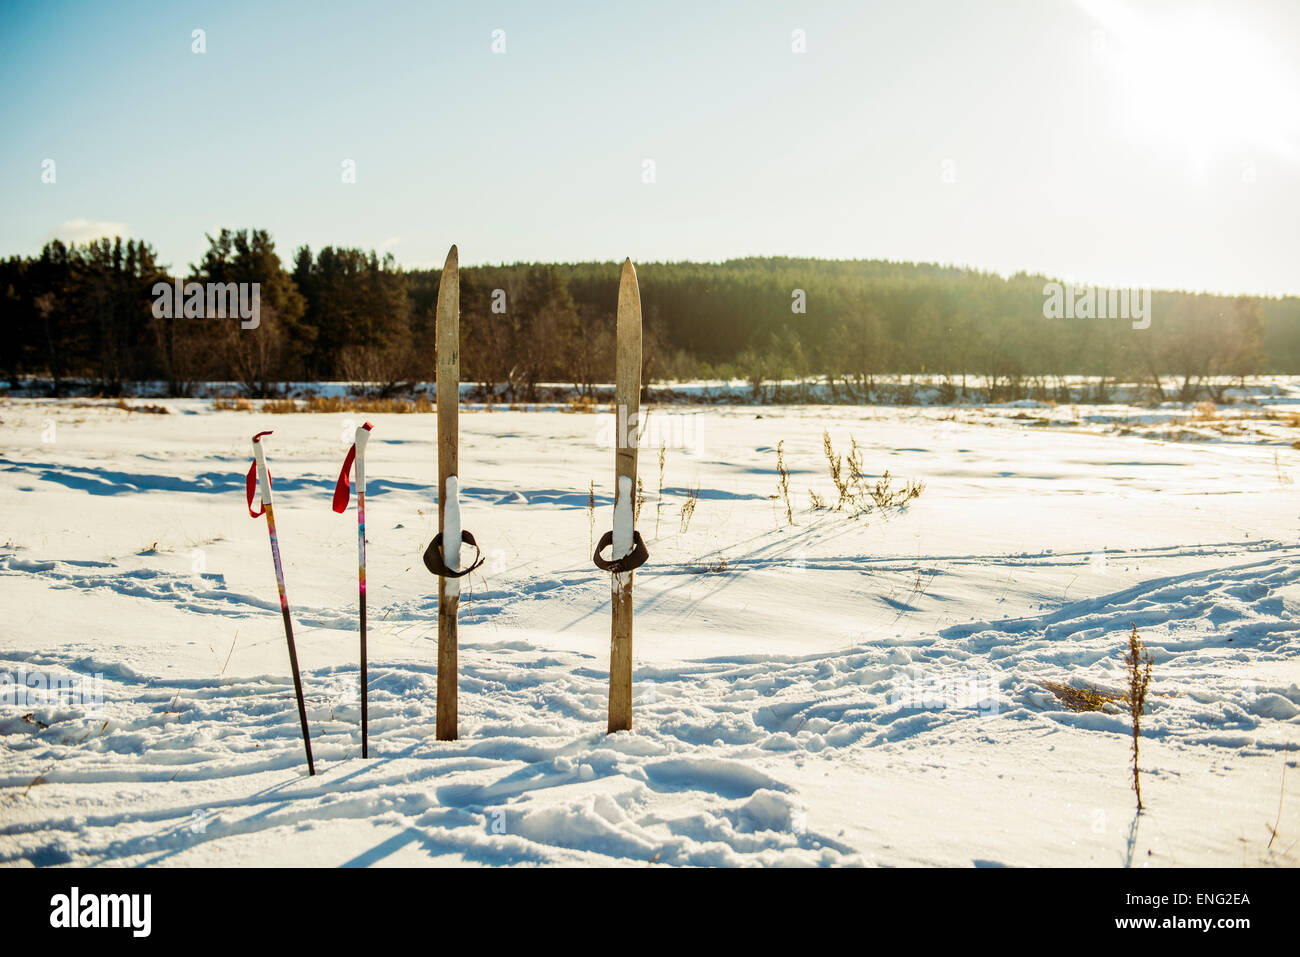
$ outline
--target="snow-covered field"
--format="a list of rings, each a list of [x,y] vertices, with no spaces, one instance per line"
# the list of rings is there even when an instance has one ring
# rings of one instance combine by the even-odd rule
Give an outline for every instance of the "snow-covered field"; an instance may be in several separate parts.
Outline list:
[[[1235,429],[1196,409],[1161,415],[1125,407],[673,407],[653,412],[640,464],[647,496],[638,522],[652,557],[636,577],[635,731],[605,736],[610,580],[590,564],[591,543],[612,523],[611,415],[475,409],[461,412],[464,519],[488,558],[465,584],[461,607],[460,741],[435,742],[436,583],[419,560],[434,523],[435,416],[377,414],[368,452],[371,756],[361,760],[357,687],[355,514],[330,511],[331,491],[358,416],[213,411],[207,400],[163,401],[167,415],[123,411],[109,402],[0,399],[0,675],[102,675],[102,709],[0,686],[0,861],[9,864],[500,864],[1285,865],[1300,863],[1300,625],[1300,531],[1297,385]],[[307,777],[265,527],[243,507],[251,434],[273,428],[266,441],[319,774]],[[1126,711],[1070,712],[1043,682],[1120,692],[1129,623],[1136,623],[1155,660],[1141,759],[1146,813],[1134,816]],[[809,490],[834,501],[821,441],[824,428],[841,452],[857,437],[867,471],[924,480],[925,493],[907,508],[861,518],[810,508]],[[794,526],[777,500],[777,442],[793,475]],[[681,503],[699,485],[698,508],[683,531]],[[659,440],[669,443],[659,498]],[[586,505],[595,481],[594,529]]]

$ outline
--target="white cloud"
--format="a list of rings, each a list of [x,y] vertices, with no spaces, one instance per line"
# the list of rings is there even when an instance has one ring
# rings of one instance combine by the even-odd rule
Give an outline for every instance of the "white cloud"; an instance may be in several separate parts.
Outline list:
[[[66,243],[83,243],[104,237],[127,236],[129,231],[126,223],[84,219],[74,219],[63,222],[45,237],[46,243],[58,238]]]

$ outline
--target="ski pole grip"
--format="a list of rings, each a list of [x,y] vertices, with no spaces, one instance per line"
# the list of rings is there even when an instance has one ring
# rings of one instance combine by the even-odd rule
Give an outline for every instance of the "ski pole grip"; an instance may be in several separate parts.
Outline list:
[[[475,570],[484,563],[485,559],[482,555],[473,535],[467,530],[462,530],[461,535],[461,541],[474,547],[476,552],[476,559],[469,567],[459,571],[451,569],[446,565],[443,555],[443,534],[439,532],[426,549],[423,556],[423,560],[426,567],[430,572],[441,577],[450,578],[460,578]]]
[[[594,564],[602,570],[618,573],[629,572],[643,565],[649,558],[648,550],[639,532],[633,529],[633,547],[631,552],[621,558],[609,560],[604,559],[601,553],[607,547],[612,546],[614,533],[610,530],[602,536],[593,555]]]
[[[254,469],[249,471],[256,473],[258,495],[263,509],[272,503],[272,491],[269,470],[265,459],[264,448],[260,440],[264,436],[272,434],[271,430],[256,433],[252,440],[254,459]],[[252,513],[253,490],[250,483],[248,494],[250,514],[259,515],[262,513]]]
[[[337,481],[332,503],[333,511],[340,514],[345,512],[351,499],[351,474],[355,463],[356,484],[358,492],[358,503],[364,498],[364,454],[367,441],[372,427],[371,423],[367,422],[355,430],[355,440],[347,453]]]

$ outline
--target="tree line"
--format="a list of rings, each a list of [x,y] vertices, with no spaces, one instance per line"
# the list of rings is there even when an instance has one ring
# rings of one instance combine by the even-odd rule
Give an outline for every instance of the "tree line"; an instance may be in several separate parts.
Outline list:
[[[1300,299],[1155,291],[1149,302],[1150,328],[1137,329],[1125,318],[1049,318],[1044,315],[1046,277],[1021,273],[1009,278],[974,270],[928,264],[772,257],[712,263],[650,263],[638,265],[644,319],[645,383],[692,379],[743,379],[762,395],[765,382],[817,379],[840,401],[869,401],[879,382],[903,375],[928,375],[956,399],[975,382],[992,398],[1048,397],[1104,399],[1117,381],[1145,381],[1160,398],[1216,397],[1232,380],[1263,373],[1300,373]],[[435,377],[434,313],[440,270],[400,268],[391,256],[350,248],[299,249],[285,262],[265,230],[222,230],[184,275],[173,275],[146,241],[109,237],[83,244],[48,243],[38,255],[0,261],[4,334],[0,342],[0,374],[15,388],[36,379],[57,396],[75,381],[112,396],[140,381],[158,381],[170,395],[190,395],[201,382],[226,381],[255,396],[275,395],[289,382],[336,380],[360,381],[381,394],[396,394]],[[462,378],[509,400],[533,400],[544,383],[563,383],[586,395],[612,378],[619,263],[481,265],[461,268]],[[232,317],[158,315],[158,283],[259,283],[260,314],[254,329]],[[1087,376],[1089,395],[1080,397],[1069,379]]]

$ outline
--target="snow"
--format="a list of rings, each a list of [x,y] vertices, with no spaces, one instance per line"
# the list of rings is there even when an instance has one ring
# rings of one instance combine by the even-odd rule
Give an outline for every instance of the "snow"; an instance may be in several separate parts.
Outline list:
[[[613,520],[613,536],[611,560],[616,560],[624,557],[630,553],[633,547],[633,532],[634,526],[632,478],[622,474],[618,479],[618,491],[616,497]]]
[[[459,570],[461,562],[459,557],[463,526],[461,521],[459,488],[457,476],[451,475],[446,478],[445,486],[447,498],[444,510],[443,521],[444,536],[443,541],[444,561],[448,569]],[[448,598],[459,595],[460,578],[447,578],[445,587]]]
[[[487,562],[464,580],[460,602],[460,740],[435,741],[437,585],[417,558],[437,525],[431,416],[376,414],[367,490],[371,760],[360,759],[353,530],[327,509],[340,461],[341,416],[214,412],[206,400],[164,400],[170,415],[131,414],[109,402],[2,399],[0,671],[100,681],[101,702],[0,681],[0,864],[947,865],[1296,865],[1300,796],[1295,751],[1300,724],[1300,523],[1292,479],[1300,467],[1287,417],[1300,412],[1300,383],[1289,382],[1266,405],[1221,408],[1218,420],[1255,422],[1254,431],[1189,424],[1196,437],[1172,442],[1151,410],[1120,406],[796,407],[691,408],[707,420],[694,451],[668,447],[661,496],[656,459],[642,456],[645,497],[637,525],[653,556],[635,577],[635,731],[606,736],[609,581],[589,560],[609,498],[604,414],[464,409],[459,456],[469,483],[448,493],[469,503]],[[274,428],[276,515],[319,775],[307,778],[265,528],[242,507],[249,435]],[[1136,623],[1155,661],[1141,748],[1145,813],[1134,816],[1127,711],[1068,712],[1045,681],[1120,693],[1129,623]],[[824,428],[840,452],[857,437],[868,473],[925,480],[925,493],[908,507],[858,518],[810,508],[809,488],[833,500],[821,447]],[[774,447],[783,440],[797,524],[785,525]],[[699,484],[699,506],[684,532],[680,506]]]

